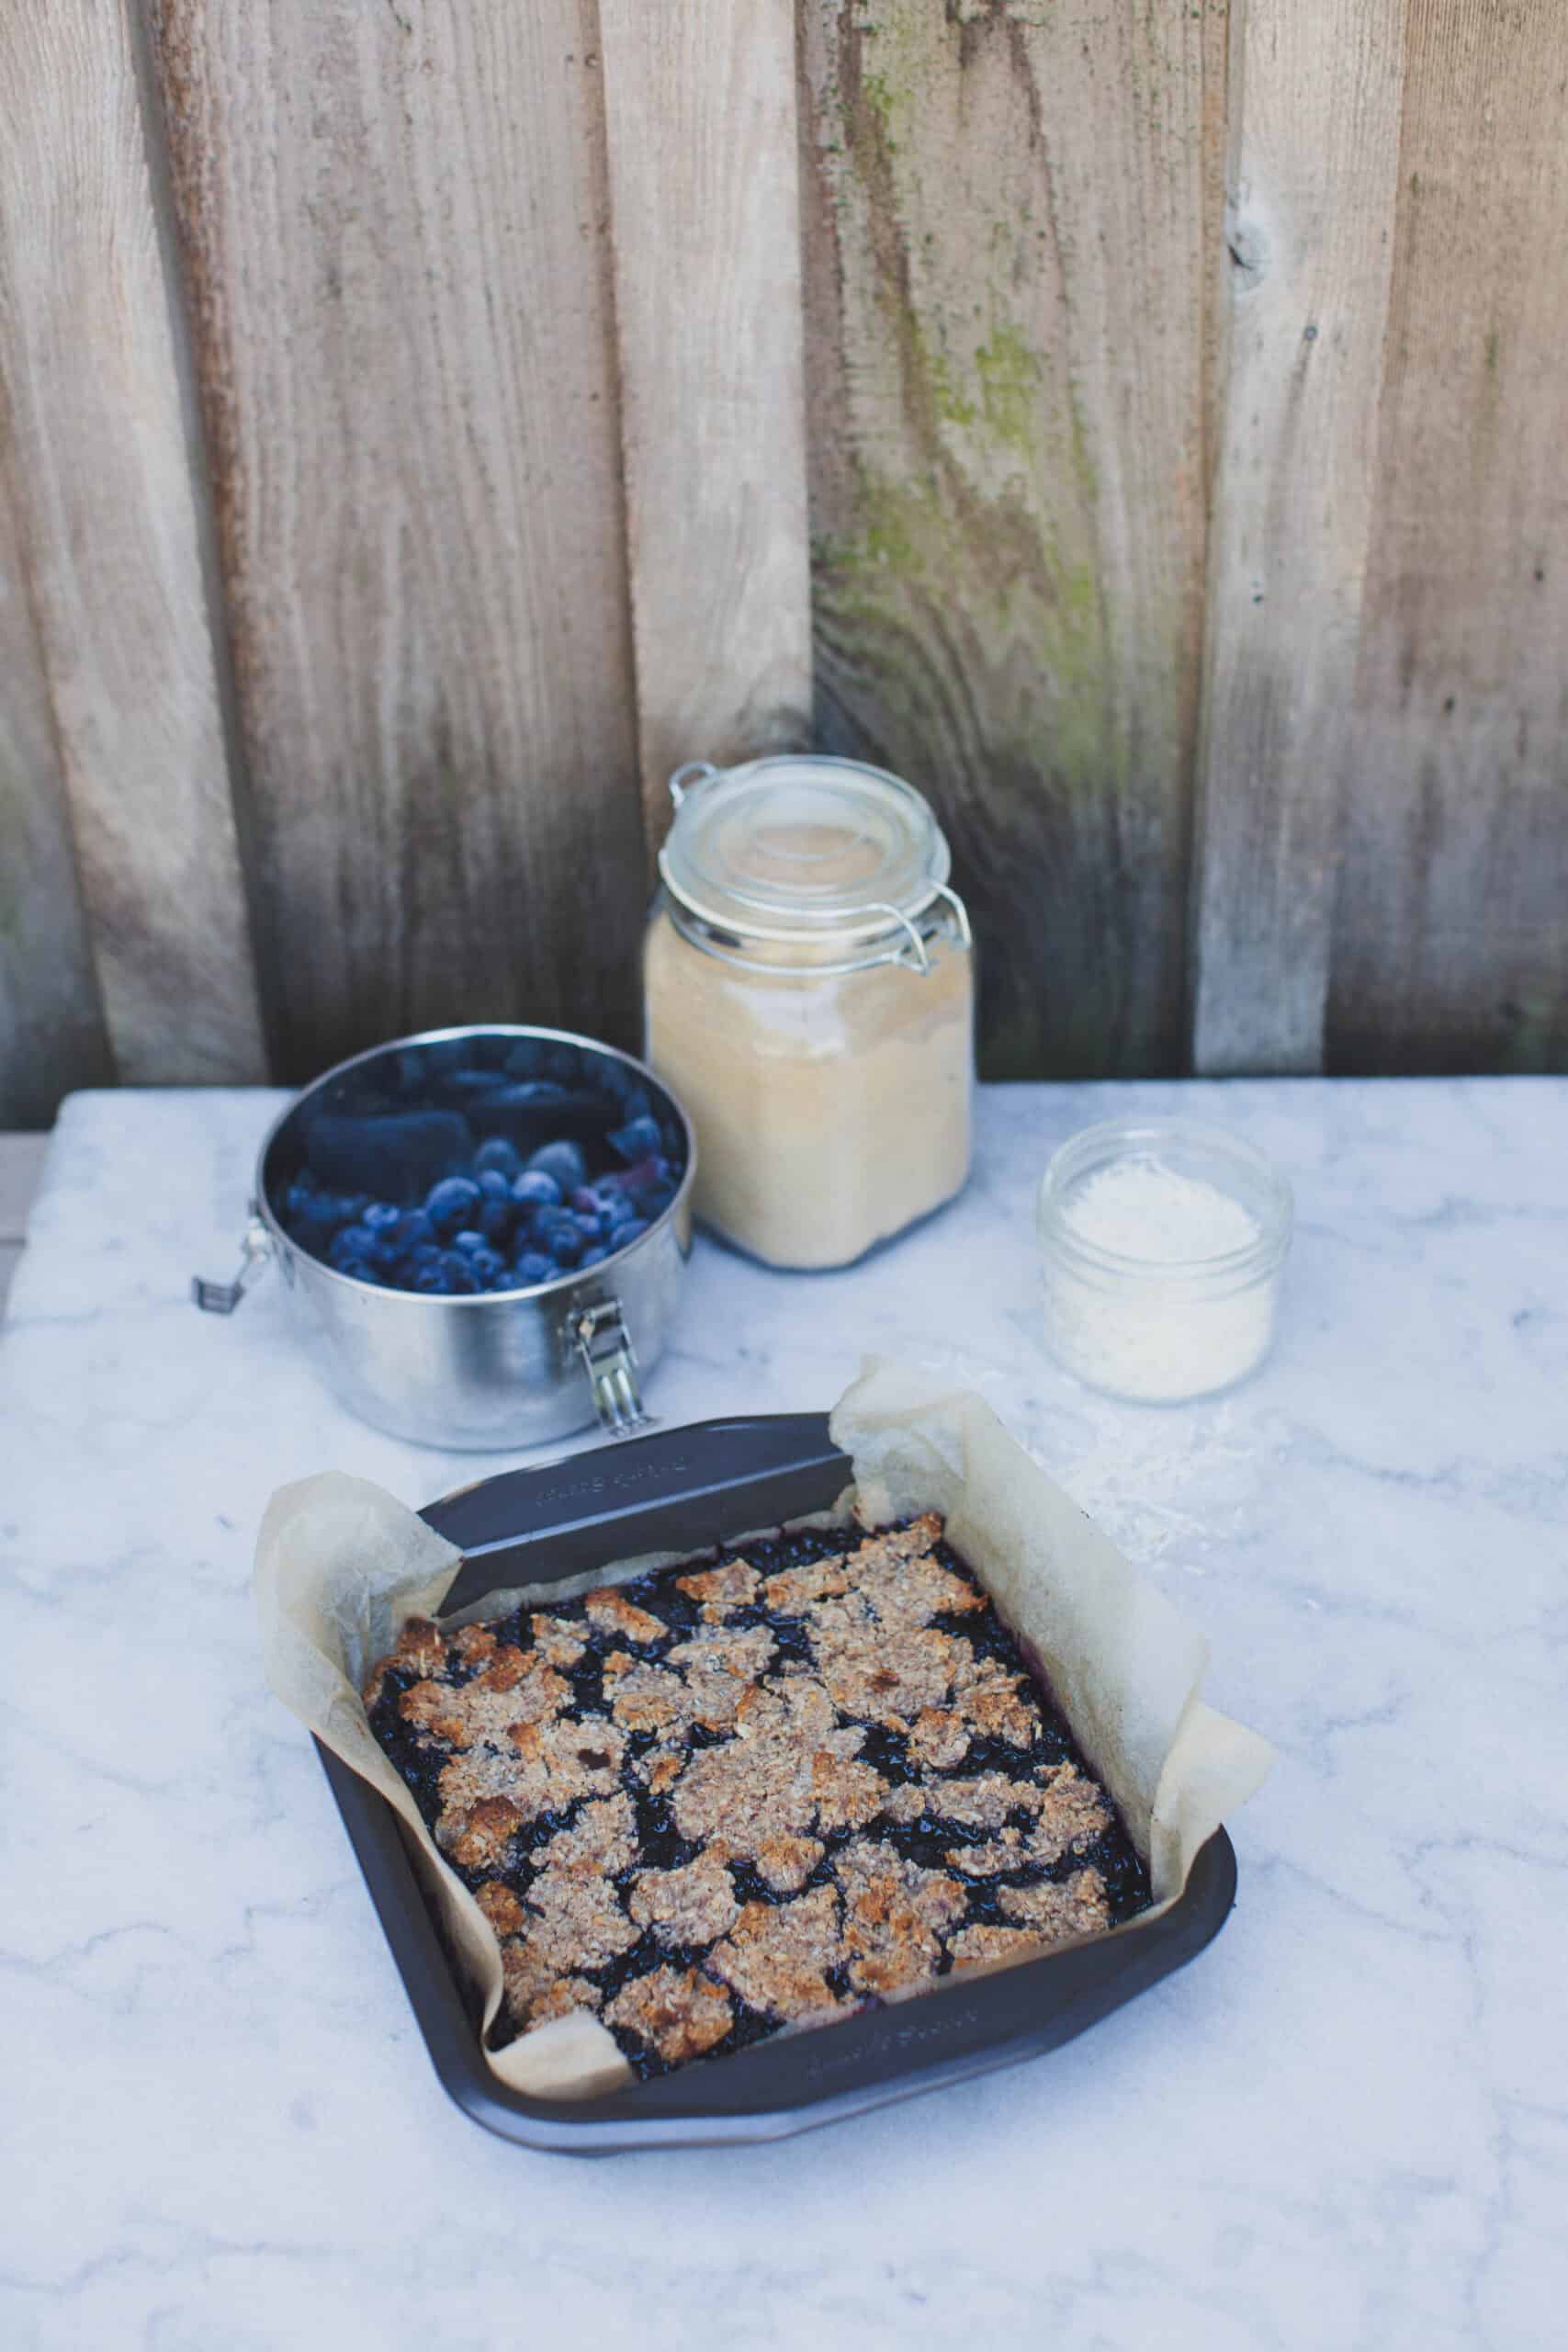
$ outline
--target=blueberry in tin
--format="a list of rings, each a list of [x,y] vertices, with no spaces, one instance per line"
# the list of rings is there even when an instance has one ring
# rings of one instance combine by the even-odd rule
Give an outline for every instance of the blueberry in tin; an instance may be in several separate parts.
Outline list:
[[[502,2041],[578,2008],[602,2018],[636,2072],[644,2076],[918,1991],[956,1969],[1016,1962],[1119,1924],[1150,1901],[1145,1865],[989,1599],[929,1515],[893,1529],[807,1529],[742,1544],[631,1582],[449,1634],[412,1620],[366,1690],[371,1728],[409,1784],[438,1845],[475,1894],[501,1941],[505,1987]]]

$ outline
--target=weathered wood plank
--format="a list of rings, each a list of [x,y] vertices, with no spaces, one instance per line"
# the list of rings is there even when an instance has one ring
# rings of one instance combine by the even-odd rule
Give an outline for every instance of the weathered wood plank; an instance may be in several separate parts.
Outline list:
[[[736,9],[729,0],[685,0],[680,8],[649,8],[643,0],[600,0],[641,763],[652,842],[668,825],[667,775],[688,757],[725,760],[807,743],[810,728],[810,616],[793,0]]]
[[[645,871],[635,755],[595,6],[458,8],[425,0],[371,8],[356,0],[156,0],[156,39],[212,467],[248,772],[257,889],[284,1074],[296,1077],[392,1032],[450,1020],[520,1016],[632,1032]]]
[[[1335,917],[1329,1066],[1343,1070],[1560,1069],[1568,1067],[1568,23],[1549,0],[1412,0],[1393,307],[1382,421],[1379,486],[1347,777],[1346,858]]]
[[[9,472],[15,454],[0,407],[0,1118],[14,1126],[43,1126],[71,1087],[107,1083],[113,1072],[96,979],[83,919],[64,790],[10,490]],[[0,1156],[0,1240],[5,1240],[6,1162]]]
[[[0,1243],[0,1320],[4,1319],[8,1294],[22,1255],[21,1244]]]
[[[819,733],[830,744],[883,761],[928,789],[950,831],[982,945],[984,1064],[992,1076],[1170,1069],[1183,1061],[1185,929],[1205,526],[1205,122],[1213,122],[1213,11],[1091,0],[1066,8],[1011,0],[807,0],[805,15],[808,368]]]
[[[50,1139],[45,1134],[0,1133],[0,1320],[4,1319],[7,1295],[23,1251],[28,1216]]]
[[[264,1057],[200,548],[197,487],[128,21],[120,0],[52,0],[49,8],[0,10],[0,379],[9,426],[9,484],[73,831],[104,1017],[118,1073],[129,1080],[246,1080],[263,1075]],[[74,982],[64,992],[91,1059],[93,1023]],[[38,841],[59,830],[34,801]],[[63,854],[57,841],[42,854],[57,877]]]
[[[47,1134],[0,1133],[0,1245],[20,1246],[26,1239],[28,1218],[51,1139]]]
[[[1316,1070],[1322,1064],[1340,786],[1346,758],[1377,460],[1377,423],[1397,169],[1404,0],[1248,0],[1237,17],[1232,79],[1232,328],[1225,412],[1212,528],[1202,764],[1199,800],[1194,1065],[1202,1072]]]

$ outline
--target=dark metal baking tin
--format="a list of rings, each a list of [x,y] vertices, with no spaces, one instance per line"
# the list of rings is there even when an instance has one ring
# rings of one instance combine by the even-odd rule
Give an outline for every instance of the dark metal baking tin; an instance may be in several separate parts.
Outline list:
[[[463,2111],[498,2135],[534,2147],[582,2154],[773,2140],[1054,2050],[1194,1957],[1223,1927],[1235,1894],[1235,1855],[1223,1829],[1199,1853],[1182,1898],[1156,1922],[983,1976],[945,1983],[918,1997],[804,2033],[783,2036],[589,2101],[533,2099],[503,2086],[485,2061],[472,2011],[423,1898],[400,1819],[381,1796],[322,1747],[323,1765],[441,2082]],[[501,1475],[429,1506],[422,1516],[466,1555],[444,1606],[456,1611],[502,1587],[548,1582],[653,1550],[694,1552],[830,1507],[848,1483],[848,1459],[832,1445],[822,1414],[725,1419],[662,1432],[540,1468]]]

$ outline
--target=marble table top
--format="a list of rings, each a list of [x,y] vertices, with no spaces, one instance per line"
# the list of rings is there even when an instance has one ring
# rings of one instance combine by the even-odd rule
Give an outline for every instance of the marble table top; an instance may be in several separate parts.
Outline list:
[[[681,2347],[1050,2346],[1069,2352],[1374,2352],[1561,2345],[1568,2295],[1568,2060],[1562,1988],[1568,1915],[1568,1080],[1023,1087],[986,1091],[975,1182],[954,1209],[856,1272],[788,1279],[701,1244],[651,1403],[665,1421],[829,1404],[870,1351],[944,1363],[975,1387],[1209,1636],[1211,1699],[1276,1742],[1279,1765],[1235,1823],[1240,1900],[1224,1935],[1189,1969],[1051,2057],[773,2147],[570,2162],[491,2140],[439,2090],[308,1740],[261,1685],[246,1589],[256,1522],[274,1486],[327,1465],[362,1472],[417,1504],[482,1466],[402,1445],[351,1419],[317,1385],[267,1283],[227,1322],[192,1311],[188,1276],[231,1270],[255,1144],[279,1097],[254,1091],[78,1095],[62,1111],[0,1344],[0,1590],[7,1665],[0,1903],[7,2033],[0,2156],[0,2339],[14,2352],[276,2352],[276,2347]],[[1041,1350],[1032,1195],[1049,1149],[1081,1123],[1122,1108],[1221,1118],[1273,1154],[1295,1183],[1298,1225],[1277,1352],[1258,1378],[1222,1400],[1174,1408],[1124,1407],[1081,1392]]]

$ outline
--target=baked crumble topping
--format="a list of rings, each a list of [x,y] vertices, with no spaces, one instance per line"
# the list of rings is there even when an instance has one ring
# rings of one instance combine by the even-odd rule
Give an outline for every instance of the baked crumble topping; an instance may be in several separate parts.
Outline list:
[[[646,2076],[801,2025],[916,1992],[957,1968],[1015,1962],[1121,1923],[1149,1902],[1148,1876],[1122,1824],[984,1590],[928,1514],[895,1528],[788,1531],[556,1605],[451,1633],[414,1619],[369,1678],[365,1695],[372,1729],[407,1781],[439,1846],[469,1885],[500,1940],[504,1973],[501,2041],[579,2008],[603,2018],[636,2072]]]

